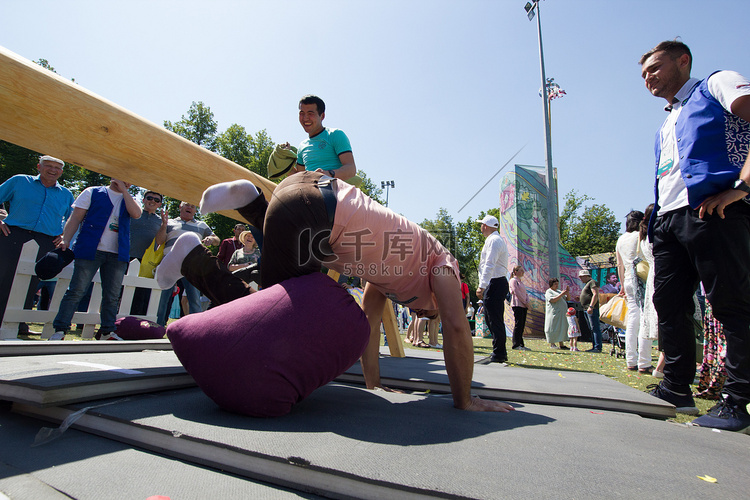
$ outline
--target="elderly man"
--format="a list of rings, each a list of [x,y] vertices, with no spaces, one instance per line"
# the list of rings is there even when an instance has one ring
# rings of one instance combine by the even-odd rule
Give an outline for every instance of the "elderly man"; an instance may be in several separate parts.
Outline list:
[[[74,200],[72,193],[57,182],[63,172],[64,162],[51,156],[40,156],[37,168],[39,175],[15,175],[0,185],[0,203],[9,202],[9,214],[0,224],[0,253],[3,261],[0,267],[0,322],[4,315],[17,264],[23,245],[30,240],[35,240],[39,246],[37,258],[54,249],[60,238],[65,222],[73,210],[71,206]],[[31,308],[34,293],[39,281],[34,277],[27,295],[25,307]]]
[[[587,323],[592,334],[592,348],[585,352],[602,353],[602,337],[599,319],[599,287],[597,282],[591,278],[590,272],[586,269],[579,271],[579,279],[583,282],[584,286],[579,297],[581,305],[585,311]]]
[[[165,257],[169,254],[176,240],[185,233],[193,233],[199,236],[203,245],[208,246],[218,246],[221,242],[206,223],[195,219],[196,211],[196,205],[182,201],[179,208],[180,216],[168,221],[166,243],[164,253]],[[184,278],[179,282],[188,299],[188,314],[201,312],[200,296],[201,292]],[[167,322],[169,301],[171,294],[171,289],[162,291],[157,318],[158,323],[165,326]]]
[[[498,231],[499,223],[497,218],[488,214],[482,219],[478,221],[481,225],[480,230],[486,239],[481,252],[479,268],[479,283],[476,291],[477,297],[484,299],[485,319],[492,335],[493,351],[488,361],[503,364],[507,362],[506,337],[504,319],[504,301],[509,291],[508,272],[507,268],[508,256],[507,246]]]
[[[668,116],[655,137],[655,204],[649,227],[649,235],[653,244],[655,276],[653,301],[659,318],[659,333],[666,360],[663,380],[651,394],[675,405],[680,413],[697,414],[690,387],[695,375],[695,340],[690,318],[694,309],[693,294],[701,281],[716,318],[722,323],[726,340],[726,363],[727,379],[720,402],[705,414],[692,422],[697,425],[731,431],[750,432],[750,416],[746,407],[750,401],[750,256],[750,124],[750,79],[732,71],[718,71],[701,80],[690,77],[692,54],[686,45],[678,41],[664,41],[640,58],[643,79],[650,94],[666,100]]]

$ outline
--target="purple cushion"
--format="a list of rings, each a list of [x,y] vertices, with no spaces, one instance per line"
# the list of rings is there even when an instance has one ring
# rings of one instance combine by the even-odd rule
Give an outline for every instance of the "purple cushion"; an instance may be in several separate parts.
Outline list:
[[[286,281],[245,297],[200,313],[188,315],[168,326],[167,334],[180,361],[199,386],[213,401],[226,410],[258,417],[278,416],[288,413],[294,404],[341,374],[356,362],[364,351],[369,339],[369,325],[363,312],[346,290],[323,273],[315,273]]]
[[[154,322],[131,316],[119,318],[115,321],[115,333],[124,340],[137,340],[162,339],[166,332],[166,328]]]

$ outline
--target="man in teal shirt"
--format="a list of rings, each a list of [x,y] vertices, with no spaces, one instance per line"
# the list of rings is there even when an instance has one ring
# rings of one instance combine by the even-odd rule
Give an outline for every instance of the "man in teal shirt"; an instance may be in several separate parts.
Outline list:
[[[355,176],[357,171],[349,139],[342,130],[324,127],[322,122],[325,117],[325,102],[320,98],[313,95],[306,95],[299,101],[299,122],[309,137],[300,144],[295,171],[300,172],[305,170],[312,171],[320,171],[329,176],[346,180]]]
[[[0,203],[9,203],[8,217],[0,223],[0,253],[3,257],[3,261],[0,265],[0,322],[4,315],[17,264],[23,245],[28,241],[35,240],[39,246],[37,259],[55,248],[60,239],[64,225],[71,213],[74,199],[72,193],[57,182],[63,172],[64,162],[51,156],[45,155],[40,158],[37,167],[39,175],[35,176],[18,174],[12,177],[0,185]],[[25,307],[30,309],[38,280],[33,278],[26,299]]]

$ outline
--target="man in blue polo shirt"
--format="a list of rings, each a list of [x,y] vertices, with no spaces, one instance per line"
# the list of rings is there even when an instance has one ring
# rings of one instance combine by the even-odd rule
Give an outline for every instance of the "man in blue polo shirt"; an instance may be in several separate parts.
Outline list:
[[[55,248],[60,239],[66,220],[71,215],[74,198],[72,193],[57,182],[63,172],[64,162],[51,156],[46,155],[40,157],[37,167],[39,175],[15,175],[0,185],[0,203],[9,202],[8,218],[0,222],[0,254],[3,258],[0,267],[0,322],[4,315],[17,264],[23,245],[28,241],[35,240],[39,246],[37,259]],[[39,281],[33,278],[26,300],[25,308],[31,308],[34,293]]]
[[[329,176],[346,180],[356,176],[356,167],[349,139],[342,130],[324,127],[322,122],[325,117],[325,102],[320,98],[313,95],[306,95],[299,101],[299,122],[309,137],[299,145],[297,157],[296,171],[320,171]]]

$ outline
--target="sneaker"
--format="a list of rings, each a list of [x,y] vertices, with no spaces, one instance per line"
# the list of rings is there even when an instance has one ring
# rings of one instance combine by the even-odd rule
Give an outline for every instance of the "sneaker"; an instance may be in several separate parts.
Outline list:
[[[597,353],[601,353],[602,351],[602,349],[601,349],[592,348],[587,350],[584,352]]]
[[[102,334],[98,340],[106,341],[107,340],[122,341],[123,339],[116,334],[114,333],[104,333],[106,334]]]
[[[647,386],[647,389],[650,389],[649,394],[665,401],[675,406],[676,408],[675,412],[691,415],[697,415],[699,411],[694,402],[691,394],[678,394],[666,388],[661,384],[652,384]]]
[[[512,348],[514,350],[525,351],[529,351],[532,350],[524,346],[517,346]]]
[[[744,408],[739,404],[735,403],[731,396],[725,396],[722,400],[708,411],[706,415],[699,417],[692,421],[693,424],[698,426],[748,434],[750,434],[750,416]]]
[[[47,340],[54,341],[59,341],[64,340],[66,333],[65,331],[58,331],[51,335],[51,337]]]

